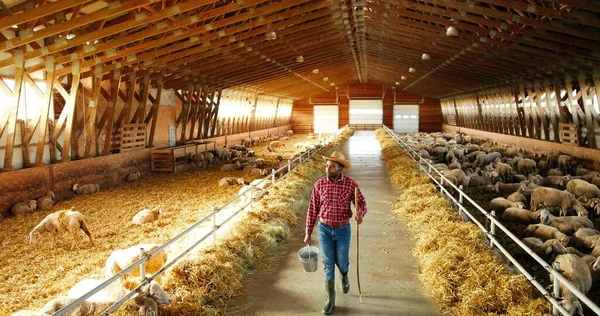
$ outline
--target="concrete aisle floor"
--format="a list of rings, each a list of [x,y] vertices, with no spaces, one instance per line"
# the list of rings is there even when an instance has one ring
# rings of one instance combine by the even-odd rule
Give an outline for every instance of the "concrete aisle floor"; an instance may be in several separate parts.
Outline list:
[[[353,166],[344,172],[357,181],[367,201],[368,213],[360,227],[360,277],[363,303],[359,302],[356,278],[356,226],[352,220],[352,240],[350,252],[350,269],[351,289],[348,294],[342,294],[339,274],[336,270],[336,307],[333,315],[438,315],[437,307],[432,299],[428,297],[417,275],[417,263],[411,252],[413,245],[409,232],[400,219],[392,216],[390,212],[390,202],[399,192],[391,185],[388,172],[381,155],[380,148],[374,132],[357,132],[344,146],[342,151]],[[294,231],[294,241],[282,246],[275,258],[271,268],[251,276],[244,286],[246,294],[235,300],[227,314],[236,315],[319,315],[324,302],[325,290],[321,261],[318,272],[312,274],[304,273],[296,252],[303,246],[303,238],[304,224]],[[319,246],[315,230],[312,236],[313,245]]]

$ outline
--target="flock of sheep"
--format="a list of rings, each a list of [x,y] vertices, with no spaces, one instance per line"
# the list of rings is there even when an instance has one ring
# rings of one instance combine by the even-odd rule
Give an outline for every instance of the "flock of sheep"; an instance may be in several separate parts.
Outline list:
[[[478,142],[469,136],[458,134],[437,133],[433,134],[403,134],[401,138],[422,157],[443,174],[445,178],[457,186],[494,194],[499,197],[490,200],[488,207],[502,221],[528,225],[521,234],[525,237],[521,240],[537,254],[546,260],[558,262],[563,275],[583,293],[587,293],[595,282],[600,278],[600,231],[596,230],[592,220],[600,217],[600,172],[591,169],[588,162],[563,153],[540,154],[527,150],[502,146],[489,142]],[[562,304],[572,314],[583,311],[581,304],[571,291],[561,284]]]

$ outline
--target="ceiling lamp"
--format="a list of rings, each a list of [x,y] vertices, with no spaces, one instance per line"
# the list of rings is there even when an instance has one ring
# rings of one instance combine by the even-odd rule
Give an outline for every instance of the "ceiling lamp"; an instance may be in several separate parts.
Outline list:
[[[429,60],[430,58],[430,56],[428,54],[424,53],[422,55],[422,60]]]
[[[311,72],[314,74],[318,74],[319,73],[319,69],[315,69]]]
[[[410,69],[409,67],[409,71],[410,73],[414,73],[417,71],[415,69],[411,67]]]
[[[269,31],[271,32],[267,32],[266,35],[267,40],[275,40],[277,37],[277,35],[275,31]]]
[[[399,85],[401,84],[397,81],[396,80],[395,85]]]
[[[335,84],[336,83],[332,82],[331,81],[330,86],[334,87],[332,86],[335,86]]]
[[[324,77],[323,80],[324,81],[328,82],[326,81],[328,81],[328,77]]]
[[[458,35],[458,31],[455,27],[451,26],[449,26],[446,31],[446,36],[456,36]]]
[[[406,77],[405,76],[401,76],[401,80],[406,80]]]
[[[304,62],[304,59],[302,55],[296,57],[296,62],[300,63]]]

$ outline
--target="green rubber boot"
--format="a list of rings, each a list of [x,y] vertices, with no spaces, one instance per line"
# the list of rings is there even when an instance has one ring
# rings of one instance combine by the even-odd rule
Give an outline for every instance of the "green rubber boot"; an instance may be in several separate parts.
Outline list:
[[[345,294],[349,292],[350,287],[350,283],[347,273],[346,275],[342,275],[342,285],[343,293]]]
[[[335,306],[335,279],[331,280],[325,280],[326,292],[326,303],[324,307],[323,308],[322,313],[326,315],[330,315],[333,311]]]

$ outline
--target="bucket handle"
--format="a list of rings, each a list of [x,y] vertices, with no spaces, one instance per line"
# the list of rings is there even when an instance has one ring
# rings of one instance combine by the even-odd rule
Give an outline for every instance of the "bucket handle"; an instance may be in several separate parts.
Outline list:
[[[310,245],[306,245],[305,247],[308,253],[309,254],[308,259],[311,259],[311,255],[310,257],[311,252],[309,246]]]

